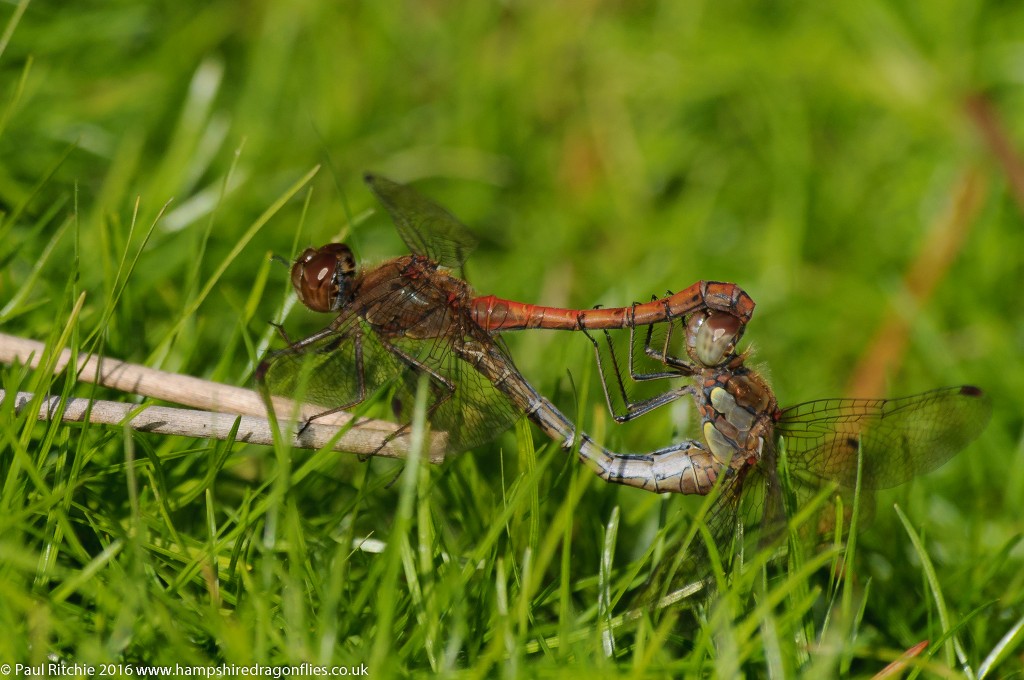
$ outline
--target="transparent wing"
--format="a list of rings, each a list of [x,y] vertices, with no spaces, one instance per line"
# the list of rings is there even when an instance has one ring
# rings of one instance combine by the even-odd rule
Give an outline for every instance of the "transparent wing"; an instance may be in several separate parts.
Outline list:
[[[804,403],[782,411],[775,432],[784,436],[788,474],[783,480],[776,443],[766,441],[761,458],[755,466],[745,466],[730,475],[705,519],[715,549],[726,567],[740,555],[767,546],[777,545],[786,538],[787,511],[798,511],[834,481],[840,485],[800,530],[804,538],[830,536],[840,521],[842,534],[849,531],[859,445],[863,456],[862,488],[859,527],[871,522],[874,506],[871,490],[892,487],[942,465],[979,435],[991,415],[991,400],[977,387],[964,386],[941,389],[909,397],[888,400],[830,399]],[[709,547],[698,536],[683,555],[671,555],[672,545],[666,547],[667,558],[656,566],[636,602],[642,605],[654,604],[711,574]],[[699,604],[712,591],[706,586],[692,603]],[[681,532],[673,538],[678,542],[686,532]]]
[[[379,176],[367,173],[364,178],[371,190],[390,215],[402,239],[414,254],[425,255],[438,264],[451,268],[459,268],[477,244],[477,240],[461,222],[446,210],[409,187]]]
[[[790,466],[796,475],[806,474],[852,487],[856,480],[858,447],[863,457],[862,487],[869,489],[889,488],[905,483],[913,477],[941,466],[976,438],[986,426],[991,414],[991,402],[983,391],[973,385],[940,389],[908,397],[893,399],[830,399],[808,402],[782,410],[775,432],[785,437]]]
[[[402,338],[394,342],[397,347],[414,358],[432,374],[442,377],[444,381],[432,379],[432,397],[429,418],[434,430],[448,432],[449,449],[454,452],[463,451],[489,441],[510,427],[522,414],[501,392],[469,363],[459,357],[446,340],[440,339],[425,341]],[[394,404],[397,417],[401,423],[411,422],[412,398],[402,401],[396,400]],[[403,372],[403,394],[414,395],[420,369]],[[509,357],[509,366],[514,367]]]
[[[769,491],[778,492],[767,481],[765,470],[759,466],[746,466],[730,473],[704,519],[715,551],[728,575],[731,566],[745,551],[757,547],[757,527],[764,516],[775,512],[775,503],[768,501]],[[634,605],[644,607],[675,600],[678,595],[701,581],[705,584],[684,602],[690,606],[702,604],[714,592],[711,562],[711,550],[702,536],[698,533],[683,553],[681,543],[688,530],[674,532],[665,546],[663,560],[656,565],[646,583],[634,600]]]
[[[373,333],[358,319],[354,318],[336,331],[313,343],[297,348],[287,348],[269,357],[263,380],[270,393],[333,409],[352,409],[385,387],[397,390],[396,399],[411,399],[411,395],[402,393],[407,383],[400,379],[407,368],[399,358],[385,348]]]
[[[322,406],[327,410],[354,408],[365,399],[383,391],[390,400],[390,414],[400,426],[411,422],[417,384],[421,375],[427,375],[431,390],[427,416],[434,431],[447,432],[449,451],[459,452],[491,440],[521,416],[509,400],[469,364],[458,356],[446,339],[417,340],[402,337],[386,339],[378,336],[364,322],[354,319],[333,333],[297,351],[285,350],[270,358],[263,380],[270,392]]]

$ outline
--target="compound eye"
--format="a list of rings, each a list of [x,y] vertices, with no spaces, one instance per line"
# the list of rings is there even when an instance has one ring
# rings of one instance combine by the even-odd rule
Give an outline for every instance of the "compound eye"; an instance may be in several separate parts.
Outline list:
[[[709,312],[705,314],[696,314],[690,321],[688,330],[690,357],[702,365],[709,368],[718,366],[731,359],[742,331],[742,324],[739,318],[725,313]]]
[[[350,249],[343,244],[331,243],[316,249],[308,248],[297,258],[291,269],[291,278],[292,284],[300,301],[313,311],[322,312],[338,311],[346,302],[349,285],[356,272],[355,261]]]

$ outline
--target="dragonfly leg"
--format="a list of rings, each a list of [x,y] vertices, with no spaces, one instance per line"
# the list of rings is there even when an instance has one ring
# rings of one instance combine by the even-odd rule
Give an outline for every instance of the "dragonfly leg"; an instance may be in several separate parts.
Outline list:
[[[437,410],[454,395],[456,388],[455,384],[413,356],[380,337],[383,346],[418,374],[425,374],[430,377],[429,384],[435,397],[427,408],[426,417],[429,422]],[[389,443],[398,437],[408,433],[411,427],[411,422],[406,422],[385,438],[377,450],[381,450]]]
[[[633,303],[631,310],[629,345],[630,349],[628,366],[631,378],[635,381],[651,380],[676,377],[682,377],[694,375],[698,369],[688,362],[668,353],[672,343],[676,317],[667,302],[662,301],[665,321],[667,328],[661,351],[654,350],[651,344],[655,325],[653,323],[641,324],[636,323],[636,311],[638,303]],[[647,328],[643,351],[644,355],[653,359],[664,366],[668,366],[670,370],[643,372],[638,371],[636,367],[637,347],[637,329],[644,324]],[[606,339],[610,342],[610,335],[606,329]]]
[[[652,320],[650,313],[640,315],[639,320],[637,311],[641,304],[633,302],[627,325],[630,329],[630,349],[629,364],[631,377],[636,381],[658,379],[683,375],[694,375],[699,370],[688,358],[677,355],[671,352],[672,343],[677,321],[684,324],[689,315],[701,309],[711,309],[706,301],[702,306],[683,313],[674,310],[669,301],[674,295],[669,290],[667,298],[656,298],[652,296],[652,300],[642,306],[654,304],[661,306],[661,310]],[[669,369],[669,371],[639,372],[635,369],[635,358],[638,354],[637,331],[641,327],[647,327],[642,354]],[[653,343],[655,326],[667,328],[659,350]]]
[[[329,343],[328,348],[351,339],[353,347],[353,369],[355,376],[355,396],[347,402],[319,412],[306,419],[296,432],[296,436],[301,436],[314,421],[332,414],[348,410],[365,401],[367,390],[363,357],[363,338],[361,328],[357,325],[347,327],[344,331],[339,331],[337,321],[313,335],[295,342],[290,342],[288,346],[282,349],[268,353],[258,366],[254,376],[255,381],[267,400],[267,408],[271,409],[270,398],[270,387],[267,383],[267,375],[275,361],[285,357],[302,355],[311,352],[320,353],[330,350],[322,348],[311,349],[323,340],[333,340]],[[284,338],[288,337],[280,325],[274,324]],[[300,399],[302,395],[289,394]]]
[[[656,349],[652,344],[655,324],[648,324],[644,342],[643,355],[671,369],[667,372],[657,372],[649,374],[654,377],[644,379],[653,379],[665,377],[669,375],[684,376],[693,376],[700,370],[686,358],[682,358],[670,352],[674,331],[676,327],[676,318],[669,316],[667,328],[661,349]],[[636,353],[633,349],[636,345],[635,335],[636,327],[631,329],[631,360]]]
[[[260,363],[254,375],[255,380],[259,383],[263,383],[267,372],[274,361],[282,356],[303,354],[307,348],[316,344],[323,340],[332,336],[344,337],[349,331],[338,331],[347,325],[348,317],[345,315],[341,315],[326,327],[315,333],[298,341],[291,341],[283,325],[272,322],[269,323],[276,328],[279,334],[287,343],[287,347],[268,353]]]
[[[268,322],[277,332],[278,335],[284,340],[287,345],[292,345],[293,342],[287,333],[283,325],[272,321]]]
[[[668,326],[660,350],[652,345],[655,324],[648,324],[643,350],[644,355],[685,375],[695,375],[699,369],[688,359],[674,354],[670,351],[677,320],[684,321],[684,317],[676,317],[666,312]]]
[[[274,360],[282,356],[293,354],[301,354],[304,349],[315,342],[331,335],[335,332],[333,326],[329,326],[313,335],[300,341],[294,342],[290,341],[287,334],[281,325],[271,322],[271,325],[278,329],[279,334],[288,342],[288,346],[282,349],[269,352],[259,364],[254,375],[255,380],[259,383],[263,383],[267,372]]]
[[[584,328],[580,329],[594,347],[596,361],[601,378],[601,385],[610,414],[617,423],[627,422],[686,395],[696,395],[693,386],[687,386],[671,389],[641,401],[633,401],[629,394],[617,354],[609,331],[603,330],[608,352],[608,363],[602,358],[600,342]],[[630,349],[628,367],[628,374],[632,380],[638,382],[650,380],[687,377],[691,374],[681,369],[675,369],[646,373],[638,372],[634,363],[634,351],[635,328],[630,328]],[[625,410],[618,410],[614,404],[610,385],[614,387],[617,397],[621,399]]]
[[[362,331],[358,325],[353,327],[352,332],[354,369],[356,376],[356,396],[348,402],[321,412],[309,417],[298,431],[299,436],[316,420],[338,412],[347,411],[366,400],[365,365],[363,359],[363,338]]]
[[[259,364],[254,374],[254,381],[265,388],[265,378],[272,364],[278,359],[285,356],[304,354],[308,348],[325,339],[335,336],[340,340],[352,333],[354,342],[357,361],[359,396],[355,399],[343,405],[313,417],[321,417],[350,408],[362,402],[365,398],[365,384],[362,359],[362,339],[361,332],[356,325],[342,333],[338,331],[340,324],[336,321],[325,328],[312,335],[295,342],[289,342],[288,346],[282,349],[269,352]],[[271,323],[276,327],[283,338],[288,341],[288,336],[282,325]],[[308,422],[303,426],[303,430],[308,426]]]

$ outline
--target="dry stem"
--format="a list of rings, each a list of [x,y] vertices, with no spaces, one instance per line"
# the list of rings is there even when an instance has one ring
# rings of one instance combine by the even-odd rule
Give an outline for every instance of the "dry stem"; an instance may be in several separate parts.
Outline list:
[[[127,426],[142,431],[224,440],[237,417],[242,417],[236,439],[257,444],[272,444],[264,399],[255,391],[159,370],[104,357],[78,356],[78,380],[204,410],[149,406],[129,420],[124,420],[139,406],[106,401],[93,401],[90,422]],[[380,448],[386,438],[398,428],[394,423],[364,418],[352,422],[352,414],[338,413],[318,418],[291,438],[292,447],[321,448],[338,435],[339,429],[348,428],[338,439],[332,449],[364,455],[404,457],[408,450],[408,438],[404,433]],[[42,343],[0,333],[0,361],[10,364],[16,361],[37,368],[45,349]],[[274,411],[282,421],[282,430],[298,432],[299,425],[324,409],[273,396]],[[81,422],[87,410],[88,399],[68,400],[62,419]],[[444,460],[445,433],[434,433],[430,441],[429,458],[435,464]],[[37,416],[49,420],[57,411],[59,397],[46,397]],[[56,362],[54,372],[61,372],[71,360],[71,352],[65,348]],[[15,407],[22,410],[31,398],[32,394],[18,393]]]

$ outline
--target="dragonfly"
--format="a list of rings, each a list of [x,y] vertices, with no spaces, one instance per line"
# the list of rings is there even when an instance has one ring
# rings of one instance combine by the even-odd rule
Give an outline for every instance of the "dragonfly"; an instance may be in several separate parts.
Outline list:
[[[763,526],[776,525],[784,516],[780,477],[780,442],[784,439],[788,479],[808,493],[829,484],[852,489],[858,478],[864,490],[898,486],[947,462],[981,433],[991,415],[990,399],[981,389],[967,384],[896,399],[823,399],[781,409],[767,380],[746,364],[750,352],[737,349],[754,310],[754,301],[735,284],[702,280],[678,293],[622,308],[572,309],[520,303],[491,295],[479,296],[451,271],[460,268],[476,243],[474,237],[451,213],[411,188],[372,174],[365,181],[388,213],[411,252],[360,273],[350,248],[337,242],[303,252],[291,267],[291,280],[299,300],[311,310],[336,315],[324,329],[267,356],[256,375],[273,392],[288,394],[301,390],[308,399],[333,410],[352,409],[383,388],[392,390],[396,418],[407,424],[415,381],[426,375],[435,395],[427,412],[432,426],[449,434],[449,450],[462,451],[486,441],[524,415],[568,449],[577,445],[580,458],[604,480],[656,492],[707,494],[721,478],[719,495],[707,517],[715,543],[725,544],[744,505],[761,508]],[[621,454],[602,447],[581,431],[520,375],[499,336],[502,332],[530,329],[582,331],[594,346],[608,408],[617,422],[629,421],[680,398],[691,397],[698,407],[699,435],[644,454]],[[613,350],[603,359],[595,334],[600,330],[611,349],[610,332],[616,329],[630,330],[629,368],[623,371]],[[629,400],[627,382],[680,378],[686,383],[637,402]],[[645,372],[637,367],[636,354],[652,360],[657,368]],[[626,408],[612,404],[615,391]]]
[[[491,296],[477,296],[466,282],[454,274],[475,246],[475,238],[453,215],[411,188],[370,173],[364,180],[390,216],[411,253],[361,271],[349,246],[334,242],[302,252],[290,268],[291,283],[300,302],[312,311],[335,315],[332,321],[320,331],[269,354],[256,370],[256,379],[269,393],[296,396],[326,408],[319,416],[355,408],[377,393],[390,394],[393,413],[402,426],[391,438],[408,430],[417,381],[425,376],[432,392],[427,415],[433,429],[447,433],[447,449],[456,453],[488,441],[524,415],[567,449],[577,448],[580,459],[605,480],[658,492],[705,493],[714,484],[719,466],[711,451],[697,441],[681,441],[647,453],[623,454],[606,449],[576,427],[560,410],[533,388],[516,367],[500,337],[501,331],[528,328],[599,330],[639,327],[683,317],[704,309],[735,317],[741,327],[753,313],[754,301],[734,283],[701,281],[680,292],[648,303],[613,309],[573,310],[519,303]]]
[[[688,379],[688,383],[645,401],[630,403],[618,365],[613,362],[610,371],[598,362],[603,374],[608,405],[618,421],[627,421],[681,397],[693,398],[699,415],[701,441],[691,442],[691,447],[703,444],[718,463],[716,479],[722,478],[718,497],[708,511],[706,522],[716,550],[724,555],[731,539],[743,536],[744,527],[752,526],[760,548],[782,537],[788,510],[804,503],[826,488],[850,510],[855,487],[869,498],[874,491],[896,487],[942,466],[979,436],[991,417],[992,401],[981,388],[971,385],[945,387],[906,397],[883,399],[833,398],[810,401],[781,408],[767,380],[747,364],[751,352],[736,349],[746,323],[739,317],[708,309],[693,312],[684,320],[685,354],[673,355],[650,343],[651,327],[643,344],[644,354],[660,361],[670,370],[656,375]],[[706,567],[707,546],[697,546],[683,571],[674,572],[679,563],[670,561],[653,573],[645,593],[657,593],[656,601],[671,602],[670,592],[680,583],[679,578],[665,576],[666,571],[688,579]],[[849,530],[850,515],[844,513],[837,528],[834,505],[826,504],[811,532],[818,534]],[[626,408],[617,414],[607,386],[617,386]],[[640,380],[655,374],[635,374],[631,364],[628,377]]]

